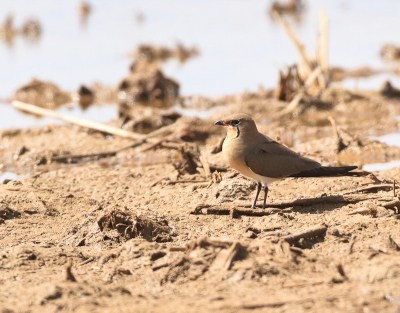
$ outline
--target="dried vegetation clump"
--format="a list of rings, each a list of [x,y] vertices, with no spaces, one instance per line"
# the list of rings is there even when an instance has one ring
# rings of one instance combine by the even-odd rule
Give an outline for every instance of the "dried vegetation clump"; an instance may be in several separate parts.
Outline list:
[[[149,62],[135,62],[131,67],[131,73],[118,84],[118,98],[120,103],[123,104],[132,105],[138,102],[150,102],[154,103],[159,102],[163,106],[163,102],[170,103],[178,96],[179,90],[179,84],[173,80],[165,77],[159,68],[157,64]]]
[[[106,212],[98,221],[98,224],[101,231],[105,233],[109,230],[116,229],[125,239],[129,239],[139,237],[146,239],[148,241],[165,242],[172,241],[170,234],[170,229],[166,220],[154,221],[143,216],[140,216],[126,209],[112,208]]]
[[[169,59],[174,58],[183,63],[184,62],[193,57],[198,56],[199,52],[197,48],[194,46],[187,48],[181,44],[176,44],[175,48],[170,48],[162,46],[144,45],[142,44],[137,47],[135,51],[130,54],[137,62],[164,62]]]
[[[4,41],[7,45],[12,46],[16,37],[21,36],[29,41],[34,42],[38,41],[40,39],[42,32],[42,28],[40,22],[36,19],[32,18],[28,19],[24,22],[20,28],[14,26],[14,16],[10,14],[6,16],[5,20],[0,24],[0,39]]]

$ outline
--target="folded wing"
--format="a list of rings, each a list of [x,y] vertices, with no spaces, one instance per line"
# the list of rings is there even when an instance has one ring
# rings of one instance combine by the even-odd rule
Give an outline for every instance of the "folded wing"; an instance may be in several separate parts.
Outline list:
[[[274,178],[281,178],[286,177],[305,171],[315,169],[321,167],[321,164],[315,161],[302,156],[295,152],[271,139],[267,138],[265,142],[257,145],[251,152],[246,155],[245,160],[247,166],[255,173],[262,176]]]

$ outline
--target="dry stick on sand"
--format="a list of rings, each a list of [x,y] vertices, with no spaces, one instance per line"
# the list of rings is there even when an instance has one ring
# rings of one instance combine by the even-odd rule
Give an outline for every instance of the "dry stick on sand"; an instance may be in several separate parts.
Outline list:
[[[367,186],[353,190],[347,191],[340,194],[340,195],[344,195],[358,193],[375,190],[377,191],[381,189],[389,189],[389,190],[393,188],[393,185],[389,184],[381,184],[379,185],[373,185]],[[398,186],[397,188],[399,188]],[[395,187],[396,189],[396,186]]]
[[[305,239],[317,237],[323,237],[326,235],[327,227],[325,226],[317,226],[297,234],[293,235],[284,236],[282,239],[287,242],[291,244],[295,243],[301,239]]]
[[[137,142],[135,142],[135,143],[125,147],[115,150],[104,152],[93,153],[87,154],[65,155],[59,156],[54,156],[51,161],[60,162],[65,162],[69,159],[79,159],[91,157],[103,158],[106,157],[114,156],[118,153],[125,150],[139,146],[145,142],[147,142],[145,140],[141,140]]]
[[[221,207],[214,205],[197,205],[189,214],[199,215],[203,214],[208,215],[234,215],[233,217],[240,215],[253,216],[261,216],[270,215],[282,211],[276,208],[284,208],[296,206],[305,206],[323,203],[354,203],[368,200],[377,199],[391,203],[392,198],[383,198],[378,195],[333,195],[333,196],[298,199],[292,201],[272,203],[267,204],[267,209],[263,210],[259,209],[251,209],[244,207],[235,206],[225,207]],[[385,204],[381,206],[388,205]]]
[[[144,135],[131,132],[121,129],[100,123],[71,116],[59,114],[53,111],[38,107],[34,105],[15,100],[11,103],[17,109],[37,115],[50,117],[58,119],[73,124],[93,129],[114,135],[126,138],[135,139],[143,139]]]
[[[18,109],[24,111],[38,115],[56,118],[67,122],[73,124],[93,129],[125,138],[135,139],[140,141],[117,150],[111,150],[113,151],[85,154],[59,156],[53,157],[52,160],[62,162],[68,159],[92,157],[103,157],[112,156],[124,150],[136,147],[146,142],[147,139],[154,137],[167,132],[170,132],[175,126],[174,124],[168,125],[146,135],[136,133],[110,126],[105,124],[83,119],[66,115],[62,115],[50,110],[44,109],[31,104],[29,104],[14,100],[11,104]],[[161,141],[156,144],[160,144]]]
[[[85,154],[66,155],[58,156],[53,156],[52,161],[60,162],[64,162],[69,159],[76,159],[92,157],[102,158],[107,157],[114,156],[118,153],[125,150],[137,147],[147,142],[149,138],[156,136],[164,132],[169,132],[173,124],[166,126],[144,136],[144,138],[130,145],[114,150],[102,152]],[[148,146],[137,152],[141,153],[150,150],[156,147],[162,143],[167,138],[163,137],[152,143]]]

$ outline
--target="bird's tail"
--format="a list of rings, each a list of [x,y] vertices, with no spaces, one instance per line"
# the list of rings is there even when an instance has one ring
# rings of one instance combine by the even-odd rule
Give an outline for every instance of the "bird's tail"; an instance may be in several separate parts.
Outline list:
[[[311,177],[332,176],[351,176],[355,174],[349,171],[356,169],[357,169],[357,166],[353,166],[333,167],[328,167],[323,166],[309,170],[303,171],[296,174],[291,175],[288,177]]]

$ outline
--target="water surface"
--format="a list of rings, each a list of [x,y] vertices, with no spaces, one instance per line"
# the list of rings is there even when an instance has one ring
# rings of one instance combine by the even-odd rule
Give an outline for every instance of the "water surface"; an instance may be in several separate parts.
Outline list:
[[[278,70],[299,60],[292,43],[279,25],[272,21],[267,11],[270,1],[219,0],[189,1],[172,0],[154,1],[102,0],[92,1],[92,11],[86,23],[82,24],[78,12],[79,1],[21,0],[0,0],[0,20],[4,20],[7,14],[14,14],[16,27],[20,26],[25,19],[32,17],[38,18],[44,31],[39,41],[34,43],[17,36],[11,46],[0,41],[0,98],[9,98],[18,87],[28,82],[34,77],[47,81],[52,81],[64,90],[77,90],[82,83],[87,85],[98,82],[108,85],[115,85],[127,74],[130,62],[128,54],[140,44],[162,45],[172,47],[179,42],[186,46],[196,45],[201,55],[182,64],[177,61],[168,61],[162,66],[165,74],[177,80],[181,86],[181,95],[215,96],[255,90],[260,86],[271,89],[276,85]],[[324,8],[329,20],[329,64],[349,68],[368,65],[374,68],[384,68],[385,64],[380,60],[379,51],[384,43],[400,44],[398,33],[400,26],[400,2],[395,0],[371,1],[358,1],[308,0],[300,22],[287,18],[311,55],[315,50],[315,34],[318,27],[319,9]],[[377,88],[388,75],[381,75],[368,79],[348,79],[341,84],[349,88]],[[1,129],[11,127],[23,127],[25,120],[21,122],[6,106],[0,105]],[[400,88],[400,79],[391,75],[392,84]],[[137,17],[139,13],[143,18],[141,22]],[[37,120],[38,125],[45,122]]]

